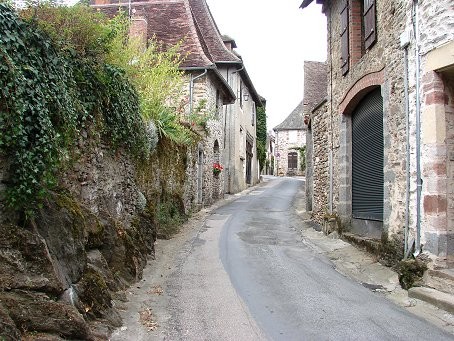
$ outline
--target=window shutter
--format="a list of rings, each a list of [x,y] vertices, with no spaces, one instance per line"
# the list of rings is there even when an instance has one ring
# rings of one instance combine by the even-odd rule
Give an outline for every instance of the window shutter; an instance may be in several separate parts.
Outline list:
[[[342,4],[342,8],[340,13],[341,19],[341,34],[340,32],[341,40],[341,67],[343,75],[347,74],[349,70],[349,13],[348,0],[343,0]]]
[[[376,0],[365,0],[364,7],[364,14],[363,12],[364,20],[364,40],[366,49],[370,48],[376,41]]]

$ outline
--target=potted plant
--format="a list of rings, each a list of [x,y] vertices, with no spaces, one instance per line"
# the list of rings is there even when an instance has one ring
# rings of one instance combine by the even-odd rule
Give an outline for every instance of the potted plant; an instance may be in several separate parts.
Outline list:
[[[220,174],[223,169],[223,168],[220,163],[217,162],[213,164],[213,174],[216,176]]]

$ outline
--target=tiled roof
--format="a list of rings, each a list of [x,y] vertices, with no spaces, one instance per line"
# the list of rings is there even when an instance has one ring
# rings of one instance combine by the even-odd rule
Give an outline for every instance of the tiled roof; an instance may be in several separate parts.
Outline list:
[[[241,63],[241,60],[232,53],[224,44],[222,37],[205,0],[189,0],[189,2],[194,19],[196,25],[201,34],[201,38],[205,44],[212,61],[216,63],[228,62],[229,63]]]
[[[139,14],[146,19],[148,28],[147,34],[149,39],[154,36],[156,40],[167,46],[173,46],[183,40],[179,53],[186,56],[181,68],[207,68],[212,67],[214,63],[209,58],[205,52],[195,26],[188,0],[151,0],[141,1],[135,0],[131,2],[131,8],[134,13]],[[95,5],[93,0],[92,1],[93,7],[101,10],[109,15],[115,15],[120,7],[127,11],[129,6],[128,2],[119,3],[114,0],[103,1],[109,3]]]
[[[303,109],[304,105],[302,100],[298,105],[284,121],[272,129],[275,131],[284,130],[295,130],[306,129],[306,127],[304,123],[303,113]]]
[[[303,102],[304,106],[303,109],[303,114],[310,113],[315,106],[319,104],[322,100],[326,98],[327,94],[327,67],[326,63],[322,62],[310,61],[304,61],[304,97]]]

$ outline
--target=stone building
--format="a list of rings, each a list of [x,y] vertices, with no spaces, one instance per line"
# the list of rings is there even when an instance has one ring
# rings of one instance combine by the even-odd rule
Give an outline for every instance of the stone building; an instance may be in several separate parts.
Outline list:
[[[180,53],[185,57],[180,67],[186,74],[186,89],[183,97],[185,117],[198,113],[211,116],[206,125],[207,132],[197,148],[188,157],[188,183],[187,188],[188,208],[210,204],[221,197],[226,192],[238,192],[245,188],[247,183],[254,184],[258,182],[255,124],[255,108],[261,105],[260,99],[244,67],[242,60],[232,49],[236,46],[234,40],[224,42],[207,5],[205,0],[183,0],[166,2],[155,0],[145,2],[139,1],[119,4],[113,0],[92,0],[92,7],[114,16],[120,7],[131,15],[132,27],[132,34],[140,35],[149,39],[153,38],[167,46],[173,46],[181,42]],[[214,163],[220,163],[224,169],[218,176],[213,173]]]
[[[275,147],[275,137],[272,131],[268,131],[270,132],[267,132],[266,143],[266,162],[264,167],[262,171],[262,174],[267,175],[274,175],[274,169]]]
[[[306,209],[313,212],[314,218],[320,221],[327,212],[327,208],[325,204],[329,188],[325,187],[329,173],[328,161],[330,155],[326,151],[328,144],[329,127],[330,122],[325,120],[326,102],[327,74],[326,63],[309,61],[305,61],[304,86],[304,121],[307,126],[306,145],[306,191],[307,205]]]
[[[303,170],[301,166],[301,157],[299,152],[300,148],[304,147],[306,142],[306,127],[304,123],[303,112],[304,104],[302,100],[298,105],[283,122],[273,128],[276,135],[275,139],[275,175],[280,176],[286,176],[303,175]]]
[[[452,175],[453,117],[453,68],[454,10],[452,1],[408,0],[339,0],[331,1],[317,0],[328,19],[328,72],[327,101],[312,112],[311,129],[327,130],[327,136],[319,142],[314,140],[314,149],[317,143],[327,144],[323,152],[328,160],[328,170],[323,178],[313,182],[315,201],[317,191],[330,189],[327,196],[319,198],[321,205],[317,210],[337,214],[344,225],[357,234],[374,237],[387,236],[401,241],[407,253],[412,252],[416,255],[423,251],[433,258],[432,267],[448,267],[452,265],[453,253],[454,207],[451,196],[454,186]],[[300,8],[306,8],[313,0],[304,0]]]

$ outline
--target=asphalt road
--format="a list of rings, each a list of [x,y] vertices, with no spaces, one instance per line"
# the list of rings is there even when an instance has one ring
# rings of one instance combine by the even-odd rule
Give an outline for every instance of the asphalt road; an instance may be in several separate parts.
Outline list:
[[[293,205],[296,195],[302,188],[303,182],[295,179],[275,178],[207,215],[204,226],[199,228],[169,262],[173,264],[168,276],[163,277],[164,295],[149,302],[160,319],[158,330],[151,333],[138,334],[130,328],[131,336],[117,334],[117,340],[196,340],[454,340],[452,336],[394,304],[383,297],[337,272],[330,261],[307,245],[296,228],[299,223]]]

